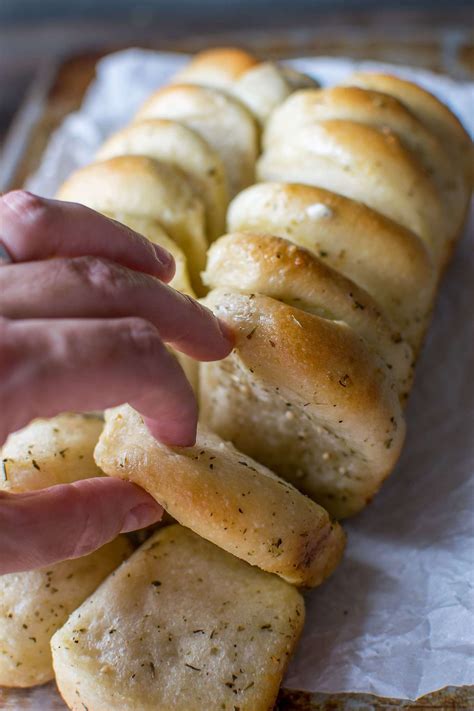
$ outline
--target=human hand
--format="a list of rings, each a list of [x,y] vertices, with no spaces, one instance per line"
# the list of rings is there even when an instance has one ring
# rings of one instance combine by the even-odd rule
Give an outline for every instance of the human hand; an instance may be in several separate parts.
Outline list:
[[[191,388],[175,358],[168,353],[164,342],[200,361],[224,358],[232,348],[231,335],[206,307],[166,286],[174,274],[174,262],[169,253],[123,226],[82,206],[43,199],[18,190],[0,198],[0,245],[4,246],[5,261],[0,267],[0,441],[38,416],[48,417],[67,410],[83,411],[102,409],[127,402],[141,412],[152,434],[165,443],[184,446],[194,444],[197,424],[197,405]],[[131,484],[106,478],[85,481],[22,495],[1,495],[0,503],[0,572],[36,567],[92,551],[121,531],[142,527],[159,519],[162,510],[146,493]]]

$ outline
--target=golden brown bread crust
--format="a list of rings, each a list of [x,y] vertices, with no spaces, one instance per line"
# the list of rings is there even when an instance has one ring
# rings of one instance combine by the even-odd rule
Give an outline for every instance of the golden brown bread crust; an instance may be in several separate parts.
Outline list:
[[[112,158],[108,160],[91,164],[74,172],[59,189],[58,195],[60,199],[82,203],[98,211],[110,214],[126,213],[132,216],[158,221],[187,256],[194,288],[200,289],[199,274],[204,265],[207,242],[205,234],[205,217],[203,203],[195,194],[185,175],[178,169],[165,162],[153,160],[143,156],[130,155]]]
[[[319,121],[332,120],[354,121],[383,131],[387,133],[393,132],[420,162],[439,190],[448,242],[454,239],[462,222],[466,201],[468,197],[469,187],[458,168],[453,162],[445,145],[414,115],[396,98],[377,91],[355,87],[345,87],[338,86],[328,89],[299,92],[291,97],[273,118],[264,138],[268,146],[280,138],[285,139],[289,126],[307,126]]]
[[[176,84],[159,89],[145,102],[136,115],[136,119],[164,118],[181,122],[195,131],[220,155],[226,171],[229,193],[231,197],[254,181],[255,177],[255,166],[258,150],[258,131],[256,122],[249,110],[239,101],[229,94],[214,88],[188,84]]]
[[[175,525],[161,530],[150,539],[93,594],[55,635],[52,642],[55,673],[60,692],[72,711],[175,711],[203,711],[238,708],[242,711],[268,711],[273,707],[281,680],[302,629],[304,618],[304,602],[297,590],[280,579],[249,565],[202,539],[183,527]]]
[[[360,201],[418,235],[428,247],[436,264],[443,264],[446,257],[447,229],[441,208],[439,191],[412,153],[403,146],[399,138],[392,132],[383,131],[353,121],[325,120],[293,130],[290,125],[287,140],[273,142],[258,161],[257,174],[261,180],[280,180],[305,183],[328,189],[352,199]],[[275,113],[268,123],[269,131],[273,118],[284,108],[284,104]]]
[[[169,285],[177,290],[195,297],[194,291],[191,285],[188,267],[188,261],[183,251],[176,242],[171,239],[157,221],[149,218],[132,215],[126,212],[118,211],[111,213],[104,212],[103,214],[108,217],[117,221],[143,236],[153,243],[161,246],[171,253],[175,262],[175,273]]]
[[[262,62],[252,67],[244,73],[233,83],[227,89],[250,109],[259,122],[263,126],[277,106],[281,103],[293,92],[303,88],[313,88],[318,86],[317,82],[308,76],[278,64],[270,62]]]
[[[202,199],[206,207],[207,231],[210,239],[213,240],[223,232],[228,198],[224,166],[219,156],[201,136],[183,124],[165,119],[150,119],[144,121],[132,123],[109,137],[96,154],[97,160],[104,160],[123,155],[142,155],[171,164],[181,170],[186,176],[194,189],[197,196]]]
[[[456,156],[455,164],[461,166],[465,178],[471,186],[474,174],[473,163],[473,146],[470,138],[460,121],[447,106],[430,93],[418,85],[395,76],[381,73],[359,72],[349,77],[346,84],[363,88],[375,90],[397,98],[413,112],[441,142],[455,152]]]
[[[96,449],[96,460],[107,474],[132,481],[145,489],[179,522],[230,553],[268,572],[275,573],[295,585],[312,586],[320,584],[337,566],[344,548],[344,535],[338,524],[331,521],[326,511],[265,468],[239,452],[203,427],[198,430],[196,446],[186,448],[171,448],[157,442],[150,434],[140,415],[127,405],[107,412],[105,429]]]
[[[368,292],[416,352],[419,348],[431,311],[435,286],[435,274],[426,248],[417,236],[362,204],[318,187],[284,183],[261,183],[246,189],[232,201],[228,214],[228,230],[236,231],[264,232],[281,236],[311,251],[327,264],[347,277]]]
[[[213,48],[197,53],[187,65],[174,76],[173,83],[193,83],[213,86],[219,88],[228,88],[244,73],[259,63],[253,55],[242,49],[234,47],[223,47],[221,48]]]
[[[220,289],[210,292],[205,302],[236,331],[236,346],[233,354],[223,361],[201,365],[201,410],[203,419],[210,428],[308,494],[335,516],[342,517],[356,513],[370,500],[395,464],[404,439],[405,425],[395,386],[386,366],[347,325],[329,321],[261,295],[245,295]]]
[[[282,238],[269,235],[249,233],[230,233],[216,241],[209,251],[206,270],[202,275],[204,284],[212,289],[221,287],[246,293],[257,293],[269,296],[323,318],[346,323],[382,358],[390,370],[402,399],[407,396],[411,385],[413,365],[413,354],[411,348],[402,341],[398,329],[388,321],[372,298],[354,283],[327,265],[312,253]]]

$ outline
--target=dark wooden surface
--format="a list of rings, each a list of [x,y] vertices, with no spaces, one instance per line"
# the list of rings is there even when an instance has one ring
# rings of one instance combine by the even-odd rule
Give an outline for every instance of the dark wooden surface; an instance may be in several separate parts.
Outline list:
[[[474,711],[474,687],[455,688],[448,687],[414,701],[405,701],[397,699],[379,698],[369,694],[328,694],[312,693],[281,689],[274,711]],[[49,684],[29,690],[12,690],[0,689],[0,708],[4,711],[67,711],[67,707],[59,696],[54,684]],[[121,709],[110,709],[110,711],[124,711]]]

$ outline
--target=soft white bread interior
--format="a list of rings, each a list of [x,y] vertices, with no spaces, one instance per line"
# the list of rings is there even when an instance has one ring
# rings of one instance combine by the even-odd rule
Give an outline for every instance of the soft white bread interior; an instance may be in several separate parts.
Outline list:
[[[269,572],[277,574],[293,584],[308,586],[318,585],[335,569],[342,555],[345,539],[340,526],[331,520],[327,512],[297,490],[205,428],[200,425],[195,446],[185,448],[169,447],[159,443],[150,434],[140,415],[128,405],[106,412],[106,426],[96,449],[96,460],[107,474],[129,480],[143,487],[179,522],[230,553]]]
[[[0,491],[11,493],[22,493],[61,484],[102,475],[101,471],[94,461],[93,452],[104,425],[102,416],[92,414],[88,415],[71,413],[65,413],[49,419],[36,419],[24,428],[9,435],[1,450],[2,472],[0,479]]]
[[[136,119],[164,118],[176,121],[184,124],[196,132],[220,155],[225,168],[229,193],[231,197],[255,181],[255,165],[258,149],[258,131],[256,122],[250,111],[239,101],[227,93],[215,88],[186,84],[175,84],[160,89],[147,100],[138,112]]]
[[[398,458],[404,438],[405,426],[397,389],[388,369],[379,356],[348,326],[304,311],[267,296],[216,289],[207,296],[206,302],[236,333],[234,352],[223,361],[201,365],[201,410],[203,421],[223,438],[232,441],[236,447],[264,464],[307,494],[338,518],[356,513],[371,499]]]
[[[28,687],[45,683],[54,677],[50,646],[50,638],[66,621],[68,617],[131,552],[131,545],[125,536],[120,536],[93,553],[83,557],[66,561],[35,570],[8,574],[0,576],[0,686],[13,687]]]
[[[186,175],[196,193],[204,202],[206,210],[207,233],[211,241],[223,233],[228,199],[225,170],[219,155],[201,136],[190,128],[178,122],[165,119],[151,119],[131,124],[109,137],[96,154],[97,160],[104,160],[123,155],[142,155],[174,165]]]
[[[175,525],[161,530],[152,537],[91,596],[53,637],[52,648],[57,685],[71,711],[116,711],[205,711],[221,709],[247,711],[267,711],[273,707],[282,677],[303,625],[305,603],[296,589],[277,577],[250,566],[182,527]]]
[[[402,337],[418,352],[431,312],[435,287],[435,272],[427,248],[415,234],[361,203],[318,187],[299,184],[267,182],[254,185],[239,194],[230,205],[228,213],[228,228],[230,232],[244,231],[266,233],[280,236],[310,251],[335,270],[349,278],[371,296],[389,320],[395,324]]]
[[[63,625],[70,613],[92,593],[101,581],[131,553],[131,546],[126,537],[121,536],[92,554],[36,570],[0,575],[0,686],[27,687],[45,683],[53,678],[50,639],[53,633]],[[93,452],[104,423],[100,416],[68,413],[49,419],[37,419],[23,429],[10,435],[2,450],[3,470],[7,476],[0,483],[0,490],[18,494],[51,486],[102,475],[93,458]]]

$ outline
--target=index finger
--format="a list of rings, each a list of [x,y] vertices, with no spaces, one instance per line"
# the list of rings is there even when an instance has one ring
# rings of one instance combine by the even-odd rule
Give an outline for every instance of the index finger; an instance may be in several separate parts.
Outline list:
[[[82,205],[43,198],[17,189],[0,197],[0,238],[14,262],[34,261],[54,257],[101,256],[135,270],[147,273],[167,283],[173,278],[175,269],[174,259],[168,251],[125,226]]]

